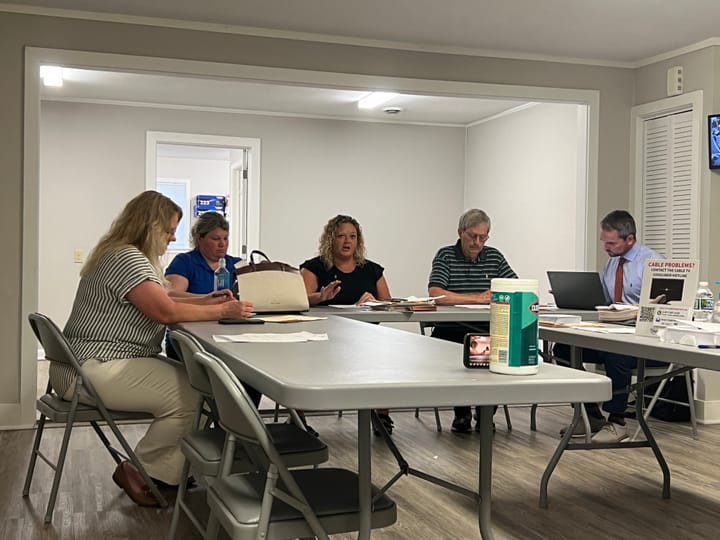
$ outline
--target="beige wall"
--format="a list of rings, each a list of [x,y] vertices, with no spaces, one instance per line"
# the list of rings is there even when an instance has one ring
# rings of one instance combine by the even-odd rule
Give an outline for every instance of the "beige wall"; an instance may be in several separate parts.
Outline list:
[[[674,66],[682,66],[684,73],[684,92],[703,91],[703,108],[702,115],[703,123],[708,114],[720,112],[720,86],[717,81],[720,74],[720,47],[709,47],[698,51],[683,55],[636,70],[636,79],[634,105],[656,102],[666,98],[666,84],[667,70]],[[720,213],[712,210],[720,207],[720,173],[708,169],[707,126],[704,122],[701,143],[701,200],[699,220],[701,232],[701,279],[708,279],[716,295],[720,289],[714,282],[720,280],[720,250],[715,249],[720,227]],[[699,420],[715,422],[720,418],[720,372],[698,370],[696,396],[700,405],[697,411]]]
[[[152,130],[257,138],[261,140],[260,245],[249,245],[250,249],[261,249],[273,258],[297,265],[317,254],[317,241],[327,219],[339,213],[354,215],[363,228],[368,257],[384,266],[391,292],[397,296],[426,295],[430,262],[437,248],[454,240],[457,216],[462,212],[465,163],[465,128],[438,127],[158,109],[75,103],[43,102],[41,122],[40,229],[39,309],[61,325],[67,320],[77,284],[79,266],[71,261],[74,248],[89,251],[129,199],[145,188],[145,132]],[[416,220],[420,209],[424,219]]]
[[[600,97],[598,183],[597,213],[601,215],[612,208],[626,206],[628,201],[629,111],[633,96],[633,74],[631,70],[555,63],[458,56],[337,45],[235,35],[14,14],[0,13],[0,63],[5,71],[0,81],[0,119],[1,131],[0,158],[3,168],[3,196],[0,202],[0,225],[5,233],[5,255],[0,262],[0,301],[4,307],[0,328],[0,338],[4,345],[3,376],[0,380],[0,403],[16,404],[19,398],[21,324],[25,326],[25,313],[21,313],[21,267],[23,188],[23,51],[26,46],[148,56],[386,76],[531,86],[598,90]],[[17,414],[30,415],[29,410]]]
[[[684,71],[684,92],[703,91],[703,108],[702,115],[703,123],[707,115],[720,110],[720,86],[716,82],[720,69],[720,62],[718,58],[720,47],[709,47],[698,51],[683,55],[636,70],[635,96],[633,106],[660,101],[667,97],[666,86],[667,69],[674,66],[682,66]],[[707,126],[704,122],[701,141],[701,196],[700,223],[701,233],[700,244],[706,248],[701,251],[701,265],[701,279],[706,279],[711,283],[720,280],[720,253],[712,249],[712,238],[718,236],[712,232],[720,230],[720,218],[711,211],[720,201],[720,173],[708,169]]]
[[[552,301],[546,270],[570,270],[585,269],[584,251],[585,235],[585,207],[578,201],[584,201],[586,177],[578,171],[584,168],[584,144],[587,140],[585,125],[577,120],[586,114],[585,107],[571,104],[543,103],[477,125],[468,130],[467,175],[465,194],[465,207],[477,207],[487,211],[492,221],[490,245],[500,249],[519,277],[538,280],[540,302]],[[593,235],[597,227],[592,224]]]

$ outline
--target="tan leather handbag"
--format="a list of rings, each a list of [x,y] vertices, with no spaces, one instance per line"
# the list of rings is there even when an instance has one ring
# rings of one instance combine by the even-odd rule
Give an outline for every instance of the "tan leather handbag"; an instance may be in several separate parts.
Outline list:
[[[286,263],[271,260],[266,254],[258,250],[253,250],[250,254],[247,265],[236,268],[235,273],[236,278],[237,296],[239,300],[252,302],[256,313],[271,312],[294,312],[305,311],[309,309],[308,297],[303,280],[298,269]],[[256,258],[265,259],[256,262]]]

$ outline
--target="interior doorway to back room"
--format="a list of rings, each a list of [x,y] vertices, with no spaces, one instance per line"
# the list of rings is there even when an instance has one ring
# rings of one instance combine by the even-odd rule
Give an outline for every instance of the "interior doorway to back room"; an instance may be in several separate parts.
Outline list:
[[[250,145],[248,139],[225,137],[217,138],[213,136],[163,133],[148,133],[148,161],[147,188],[157,190],[174,200],[183,210],[184,218],[179,225],[175,241],[171,243],[165,256],[166,265],[178,253],[192,249],[190,232],[197,217],[206,211],[215,211],[224,215],[230,224],[228,253],[246,259],[249,251],[258,247],[259,227],[259,176],[252,165],[259,162],[259,141],[255,140]]]

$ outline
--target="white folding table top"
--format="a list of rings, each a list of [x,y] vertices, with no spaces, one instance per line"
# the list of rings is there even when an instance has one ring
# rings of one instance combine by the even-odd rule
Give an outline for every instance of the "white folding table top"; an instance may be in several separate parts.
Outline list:
[[[584,348],[593,349],[622,354],[653,360],[713,370],[720,371],[720,349],[701,349],[697,347],[663,342],[657,338],[624,333],[620,334],[604,333],[586,330],[580,328],[540,327],[540,338],[548,341],[561,343]]]
[[[330,315],[326,320],[290,324],[270,323],[259,325],[220,325],[215,322],[184,323],[178,326],[195,335],[206,349],[220,357],[244,381],[286,406],[300,409],[319,410],[438,406],[573,402],[607,400],[611,394],[610,380],[603,376],[552,365],[542,365],[537,375],[505,375],[492,373],[485,369],[468,369],[462,364],[462,345],[407,332]],[[257,333],[291,333],[301,331],[328,334],[329,340],[300,343],[216,343],[212,336],[216,334]]]

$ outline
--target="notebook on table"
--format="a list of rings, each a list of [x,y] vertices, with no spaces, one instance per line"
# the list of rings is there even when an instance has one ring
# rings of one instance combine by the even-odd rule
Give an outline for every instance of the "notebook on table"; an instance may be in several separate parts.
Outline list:
[[[565,271],[548,271],[547,273],[554,299],[558,308],[586,310],[595,310],[597,306],[607,305],[599,273],[595,272]]]

